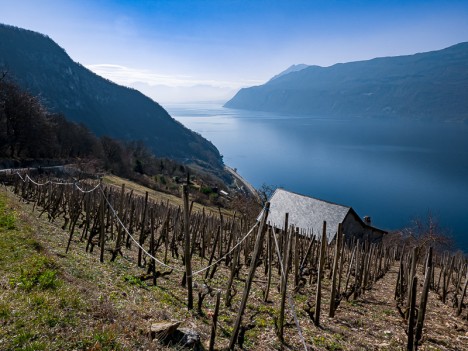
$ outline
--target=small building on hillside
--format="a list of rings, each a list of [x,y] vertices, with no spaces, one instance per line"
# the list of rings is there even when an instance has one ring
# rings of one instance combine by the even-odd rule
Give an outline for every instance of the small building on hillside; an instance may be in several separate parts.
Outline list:
[[[279,228],[284,228],[285,214],[289,213],[289,224],[299,228],[305,235],[312,236],[312,235],[320,237],[323,229],[323,221],[327,221],[327,239],[329,243],[334,239],[338,229],[338,224],[342,222],[343,232],[347,238],[355,238],[372,241],[379,241],[386,232],[371,225],[370,217],[364,217],[364,220],[360,218],[353,208],[298,194],[281,189],[277,189],[272,196],[270,200],[270,210],[267,222],[272,226]],[[258,218],[260,219],[263,213],[263,211]]]

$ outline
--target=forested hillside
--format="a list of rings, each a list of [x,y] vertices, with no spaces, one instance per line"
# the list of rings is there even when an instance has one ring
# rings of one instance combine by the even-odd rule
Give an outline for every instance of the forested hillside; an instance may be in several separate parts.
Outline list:
[[[157,156],[173,158],[188,163],[196,162],[206,168],[221,169],[223,165],[222,158],[215,146],[198,134],[191,131],[175,120],[157,103],[134,89],[120,86],[97,75],[72,60],[63,49],[47,36],[35,32],[0,24],[0,71],[4,71],[22,87],[34,95],[39,96],[46,107],[55,113],[60,113],[75,122],[82,123],[99,136],[103,135],[126,140],[142,140]]]
[[[140,141],[121,141],[105,136],[98,137],[84,125],[69,121],[62,115],[49,112],[38,98],[23,90],[4,74],[0,78],[0,168],[49,166],[56,165],[75,164],[83,170],[95,176],[103,172],[110,173],[134,180],[153,189],[168,193],[179,194],[179,181],[185,180],[189,174],[193,185],[198,191],[197,202],[210,202],[223,206],[217,199],[217,189],[227,189],[232,180],[226,172],[206,171],[199,167],[191,167],[170,159],[157,157]]]

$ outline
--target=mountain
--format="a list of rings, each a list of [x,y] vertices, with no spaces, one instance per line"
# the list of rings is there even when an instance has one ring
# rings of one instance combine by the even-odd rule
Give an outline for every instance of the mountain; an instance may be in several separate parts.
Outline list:
[[[290,73],[299,71],[310,66],[306,65],[307,64],[294,64],[285,70],[271,78],[270,81],[278,78],[285,75]]]
[[[95,74],[70,58],[64,50],[48,37],[42,34],[6,25],[0,24],[0,71],[6,71],[8,76],[14,80],[22,87],[34,95],[39,95],[47,108],[54,112],[63,114],[70,120],[84,124],[98,135],[105,135],[125,140],[142,140],[160,157],[167,157],[190,163],[194,162],[206,167],[221,169],[223,165],[222,158],[215,146],[198,134],[188,129],[174,119],[157,103],[136,90],[118,85]]]
[[[445,120],[468,120],[468,41],[442,50],[404,56],[377,58],[371,60],[336,64],[329,67],[310,66],[301,70],[285,74],[269,81],[263,85],[242,89],[224,106],[231,108],[274,112],[288,114],[348,117],[397,117]]]

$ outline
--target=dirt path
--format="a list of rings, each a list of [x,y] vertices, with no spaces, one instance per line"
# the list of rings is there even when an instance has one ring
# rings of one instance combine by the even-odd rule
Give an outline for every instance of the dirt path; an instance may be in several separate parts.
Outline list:
[[[240,185],[239,188],[243,187],[245,191],[246,191],[252,195],[258,200],[260,201],[260,199],[257,192],[255,188],[241,176],[233,169],[227,166],[225,166],[225,170],[229,172],[236,180],[237,182],[241,183],[241,187]]]
[[[325,329],[336,330],[341,330],[344,337],[353,344],[348,350],[405,350],[407,336],[405,332],[406,324],[396,309],[396,303],[393,298],[397,275],[397,268],[395,265],[384,278],[376,283],[373,289],[354,302],[344,302],[337,312],[337,317],[334,321],[328,320]],[[455,309],[443,304],[435,293],[430,291],[425,324],[423,332],[423,342],[419,350],[468,350],[468,322],[460,317],[455,317]],[[423,278],[420,274],[419,281],[417,302],[419,303]]]

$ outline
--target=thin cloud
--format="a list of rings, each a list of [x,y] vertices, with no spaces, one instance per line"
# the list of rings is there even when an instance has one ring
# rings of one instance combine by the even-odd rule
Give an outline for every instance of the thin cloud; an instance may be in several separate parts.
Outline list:
[[[248,86],[262,84],[262,81],[249,80],[243,81],[230,81],[214,80],[198,79],[190,76],[178,75],[175,76],[171,75],[158,74],[149,70],[133,68],[114,64],[94,64],[85,66],[95,73],[117,83],[127,85],[131,85],[134,83],[141,82],[152,86],[163,85],[170,87],[191,87],[200,85],[227,88],[237,89]]]

